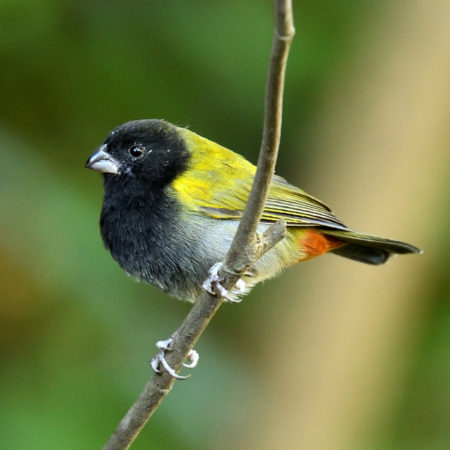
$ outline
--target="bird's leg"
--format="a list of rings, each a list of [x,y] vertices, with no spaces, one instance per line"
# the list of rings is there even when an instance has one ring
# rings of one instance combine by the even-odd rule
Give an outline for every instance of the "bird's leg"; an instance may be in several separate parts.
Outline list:
[[[229,291],[223,287],[222,282],[223,280],[219,277],[218,273],[222,265],[221,261],[213,265],[209,270],[209,275],[207,279],[202,283],[202,288],[211,294],[219,296],[230,302],[235,303],[239,303],[243,300],[238,296],[245,293],[246,288],[246,284],[244,280],[239,279],[231,291]]]
[[[173,338],[167,338],[169,339],[158,341],[156,342],[156,346],[159,350],[155,357],[152,358],[150,364],[154,372],[161,375],[162,371],[161,365],[173,378],[180,380],[184,380],[190,377],[190,375],[184,376],[178,375],[172,367],[170,366],[165,358],[167,352],[173,350]],[[187,364],[185,363],[182,365],[188,368],[193,368],[197,366],[199,358],[198,352],[193,349],[191,349],[188,354],[187,359],[191,362]]]

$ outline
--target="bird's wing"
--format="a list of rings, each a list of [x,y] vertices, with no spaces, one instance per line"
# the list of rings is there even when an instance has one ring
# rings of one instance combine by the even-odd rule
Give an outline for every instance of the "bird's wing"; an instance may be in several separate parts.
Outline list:
[[[256,170],[255,166],[239,155],[206,139],[188,131],[187,140],[189,146],[195,146],[195,152],[192,152],[189,168],[171,183],[174,193],[183,204],[191,211],[218,219],[241,219]],[[346,230],[345,225],[335,217],[327,205],[298,188],[290,184],[282,178],[275,175],[272,180],[271,186],[262,217],[262,221],[273,222],[283,217],[289,226],[305,227],[322,226]]]
[[[331,210],[327,205],[298,188],[290,184],[282,178],[275,175],[272,180],[271,186],[262,217],[264,220],[275,221],[283,217],[287,222],[288,226],[328,226],[334,228],[347,229],[343,223],[335,217]]]

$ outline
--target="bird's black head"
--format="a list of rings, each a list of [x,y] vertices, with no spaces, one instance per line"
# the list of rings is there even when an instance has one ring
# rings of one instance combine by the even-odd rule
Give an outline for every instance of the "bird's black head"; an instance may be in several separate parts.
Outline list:
[[[137,120],[128,122],[114,129],[105,140],[103,145],[93,153],[86,163],[86,167],[102,172],[105,176],[105,182],[112,182],[120,180],[124,182],[135,182],[147,188],[156,188],[165,186],[186,169],[189,157],[189,153],[175,126],[162,120],[151,119],[147,120]]]

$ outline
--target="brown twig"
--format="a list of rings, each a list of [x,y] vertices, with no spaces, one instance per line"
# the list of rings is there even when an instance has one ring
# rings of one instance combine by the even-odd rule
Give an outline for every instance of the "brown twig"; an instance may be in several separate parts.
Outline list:
[[[223,278],[222,285],[227,289],[231,289],[246,269],[284,237],[285,231],[285,224],[283,220],[274,224],[260,237],[256,233],[267,196],[278,153],[281,129],[282,101],[286,63],[290,44],[294,34],[291,0],[275,0],[275,26],[266,91],[264,128],[257,170],[243,216],[219,276]],[[106,450],[121,450],[129,447],[170,390],[175,380],[166,372],[152,376],[142,392],[121,421],[114,433],[102,449]],[[181,325],[172,336],[173,350],[166,355],[167,362],[176,370],[180,369],[188,354],[222,303],[223,299],[205,292],[194,305]]]

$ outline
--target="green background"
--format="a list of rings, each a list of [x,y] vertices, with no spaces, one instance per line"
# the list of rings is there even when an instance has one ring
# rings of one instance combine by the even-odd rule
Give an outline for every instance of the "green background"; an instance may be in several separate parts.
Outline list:
[[[141,434],[132,448],[183,449],[273,448],[341,449],[445,449],[450,445],[448,406],[450,377],[448,289],[448,191],[443,174],[448,165],[448,132],[434,124],[444,122],[449,109],[448,85],[439,82],[450,66],[433,43],[445,41],[444,7],[431,14],[423,2],[294,1],[296,35],[288,64],[282,142],[277,172],[335,207],[337,215],[358,228],[408,241],[425,248],[424,256],[398,258],[385,268],[369,268],[331,256],[295,268],[255,289],[240,306],[224,305],[199,342],[200,364],[189,381],[178,383]],[[151,374],[148,362],[155,351],[154,342],[171,335],[190,307],[126,277],[103,248],[97,227],[103,192],[99,175],[83,169],[85,160],[113,127],[135,118],[161,118],[189,128],[256,161],[262,127],[264,90],[272,31],[272,11],[270,1],[199,1],[2,0],[0,7],[0,353],[0,447],[6,449],[73,449],[100,448]],[[364,362],[349,371],[343,383],[334,382],[353,352],[316,372],[324,378],[322,386],[316,379],[320,400],[295,393],[309,391],[303,369],[288,365],[301,354],[304,369],[330,357],[327,351],[334,342],[365,356]],[[366,303],[381,313],[380,325],[354,336],[333,335],[335,314],[326,310],[341,301],[349,308],[345,320],[364,323]],[[391,138],[406,143],[409,136],[422,131],[423,142],[395,168],[390,156],[378,164],[377,153]],[[393,98],[388,121],[365,123],[373,116],[366,112],[381,99]],[[367,271],[374,279],[368,300],[351,286]],[[421,96],[398,100],[388,89],[410,83]],[[384,292],[390,292],[390,282],[402,308],[393,313],[383,311]],[[338,286],[344,276],[346,285],[317,300],[310,286]],[[325,314],[295,315],[295,305],[312,307],[321,303]],[[348,402],[372,389],[363,409]],[[418,49],[409,37],[423,34],[430,46]],[[405,83],[389,79],[393,60]],[[293,395],[287,405],[279,402],[278,388]],[[430,110],[434,121],[416,120],[414,114]],[[375,342],[379,334],[388,341],[373,349],[367,342]],[[288,345],[277,346],[278,335],[285,332]],[[371,157],[370,163],[358,165],[355,157]],[[395,178],[389,194],[382,187]],[[285,372],[292,376],[292,386],[282,378]],[[386,337],[395,330],[393,348]],[[404,173],[420,174],[420,179],[404,177]],[[417,77],[416,67],[430,67]],[[370,100],[358,100],[370,89]],[[298,434],[286,424],[298,423]],[[363,216],[379,219],[364,224]],[[400,273],[386,281],[390,270]],[[378,142],[379,136],[389,136],[385,143]],[[366,184],[372,195],[364,197]]]

